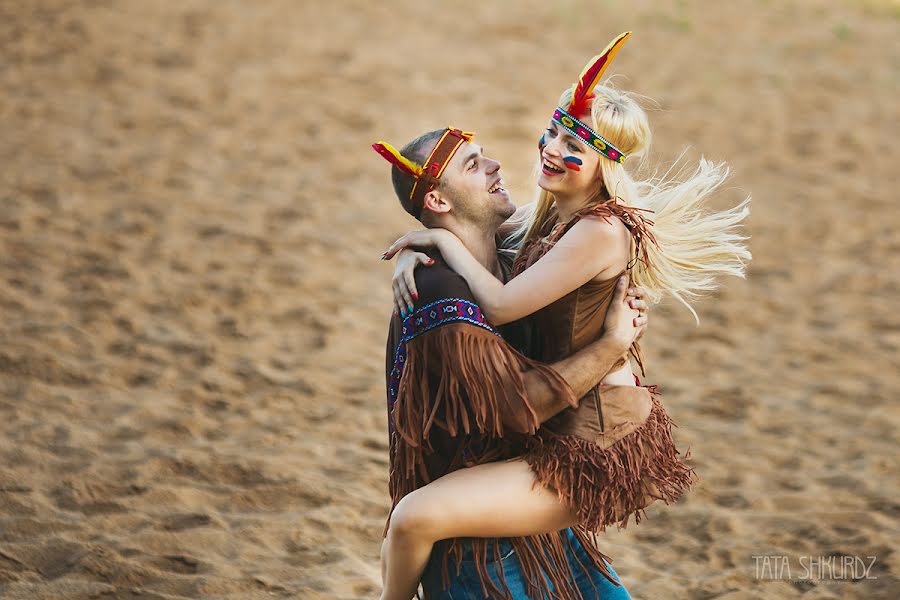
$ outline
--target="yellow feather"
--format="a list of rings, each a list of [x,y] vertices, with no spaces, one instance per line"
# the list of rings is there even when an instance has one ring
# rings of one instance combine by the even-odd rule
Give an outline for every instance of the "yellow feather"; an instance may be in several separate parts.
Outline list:
[[[422,166],[416,164],[401,155],[399,151],[390,144],[383,141],[376,143],[381,146],[386,150],[396,159],[396,161],[402,164],[418,177],[422,174],[423,170]]]

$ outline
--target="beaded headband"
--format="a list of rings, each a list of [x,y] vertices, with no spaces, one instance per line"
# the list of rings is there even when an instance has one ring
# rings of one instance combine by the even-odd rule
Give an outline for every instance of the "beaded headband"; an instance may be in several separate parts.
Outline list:
[[[446,167],[460,146],[465,142],[470,142],[475,132],[465,132],[451,126],[445,129],[441,137],[428,157],[425,162],[425,166],[419,165],[402,156],[394,147],[384,141],[372,145],[373,149],[389,162],[403,172],[413,177],[415,182],[410,194],[410,199],[415,212],[414,216],[419,217],[424,204],[424,196],[437,185]]]
[[[615,162],[623,163],[626,157],[610,142],[592,130],[589,126],[562,109],[557,107],[553,115],[552,120],[563,127],[570,133],[586,143],[590,147],[604,155]]]
[[[614,39],[601,54],[594,57],[582,71],[578,81],[575,85],[571,101],[567,107],[557,107],[551,119],[563,127],[570,133],[580,139],[591,148],[617,163],[623,163],[626,157],[610,142],[594,131],[590,127],[575,116],[587,112],[590,100],[594,98],[592,91],[599,81],[609,64],[625,41],[630,36],[632,32],[624,32]]]

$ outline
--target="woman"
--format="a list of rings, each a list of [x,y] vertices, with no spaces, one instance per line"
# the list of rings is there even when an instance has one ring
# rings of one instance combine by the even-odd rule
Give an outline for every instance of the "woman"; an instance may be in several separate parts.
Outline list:
[[[746,202],[726,212],[708,213],[700,207],[727,176],[725,167],[704,161],[687,181],[635,180],[623,167],[624,158],[645,154],[651,137],[647,116],[631,96],[608,85],[596,86],[604,68],[629,34],[623,34],[589,65],[578,84],[565,91],[539,144],[541,167],[539,200],[519,212],[528,216],[509,238],[520,245],[512,280],[505,285],[480,264],[450,232],[438,228],[412,232],[390,247],[387,258],[405,247],[436,247],[451,268],[465,278],[488,320],[497,326],[532,314],[539,345],[532,356],[547,363],[564,358],[597,338],[617,279],[625,272],[657,302],[665,292],[683,300],[713,287],[715,274],[742,275],[748,253],[734,229],[747,214]],[[523,458],[457,470],[403,497],[393,510],[383,551],[384,599],[410,600],[436,540],[458,537],[507,537],[535,535],[572,527],[584,536],[603,530],[609,524],[625,525],[633,514],[637,523],[644,508],[658,498],[671,503],[692,485],[694,473],[682,460],[671,437],[671,421],[651,388],[638,386],[630,364],[624,360],[573,409],[567,409],[543,425]],[[464,503],[466,518],[445,522],[446,507]],[[633,346],[632,354],[642,367],[640,350]],[[510,506],[516,506],[516,518],[510,518]],[[644,218],[652,212],[655,224]]]

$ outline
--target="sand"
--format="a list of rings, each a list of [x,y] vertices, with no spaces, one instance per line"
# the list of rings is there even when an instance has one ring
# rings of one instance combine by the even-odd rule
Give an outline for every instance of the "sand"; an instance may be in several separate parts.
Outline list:
[[[500,159],[517,202],[529,200],[536,139],[560,90],[574,79],[583,63],[623,29],[635,32],[612,66],[619,84],[653,98],[654,164],[668,164],[686,148],[688,165],[703,155],[732,164],[734,177],[717,201],[723,206],[754,195],[748,228],[754,257],[746,280],[731,280],[698,307],[701,325],[672,303],[654,309],[646,342],[650,383],[658,383],[703,482],[676,506],[655,506],[641,525],[605,535],[603,548],[636,599],[896,598],[900,587],[898,449],[900,214],[895,206],[900,158],[900,13],[896,2],[590,2],[581,0],[498,2],[324,2],[185,0],[181,2],[0,0],[0,593],[10,599],[350,599],[378,597],[380,533],[388,506],[383,364],[392,267],[377,259],[390,242],[416,224],[395,205],[386,164],[368,148],[379,138],[401,144],[424,130],[451,124],[477,131],[489,154]],[[844,572],[860,582],[803,572],[802,561],[825,556],[876,557],[872,568]],[[753,556],[779,557],[767,572]]]

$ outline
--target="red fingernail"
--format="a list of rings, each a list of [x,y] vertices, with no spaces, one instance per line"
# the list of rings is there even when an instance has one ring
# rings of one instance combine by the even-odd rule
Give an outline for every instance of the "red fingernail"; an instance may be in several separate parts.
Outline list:
[[[412,293],[412,295],[413,299],[418,300],[418,294],[416,293]]]
[[[434,259],[430,259],[429,257],[428,262],[428,264],[433,264],[435,262]]]

